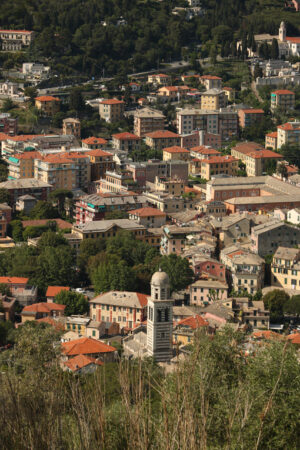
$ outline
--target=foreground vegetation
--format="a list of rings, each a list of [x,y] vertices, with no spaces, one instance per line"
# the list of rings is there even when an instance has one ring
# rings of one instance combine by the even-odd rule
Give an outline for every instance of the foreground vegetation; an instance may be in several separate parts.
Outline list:
[[[300,395],[300,371],[294,347],[277,340],[263,347],[259,346],[254,353],[246,357],[241,346],[244,337],[228,330],[212,339],[203,334],[198,335],[190,356],[176,367],[174,372],[168,375],[151,360],[113,363],[102,366],[93,375],[77,376],[62,371],[59,366],[59,346],[52,344],[60,337],[49,325],[26,324],[17,331],[16,343],[13,349],[3,352],[0,357],[1,372],[0,379],[0,440],[2,449],[124,449],[128,448],[145,449],[272,449],[298,449],[300,444],[300,438],[297,429],[300,417],[299,409]]]

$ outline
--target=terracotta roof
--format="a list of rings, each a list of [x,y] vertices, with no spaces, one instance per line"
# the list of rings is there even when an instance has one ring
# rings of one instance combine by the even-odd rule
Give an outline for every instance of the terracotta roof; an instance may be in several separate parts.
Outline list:
[[[37,303],[30,305],[24,307],[21,314],[24,312],[41,313],[48,313],[54,311],[64,311],[64,310],[66,306],[64,305],[53,303],[46,303],[40,302],[42,303]]]
[[[275,131],[273,132],[269,132],[271,133],[266,134],[266,136],[274,138],[277,138],[277,132]]]
[[[91,150],[85,153],[88,155],[91,156],[99,157],[112,156],[112,154],[108,152],[106,152],[100,149],[93,149],[95,150]]]
[[[64,324],[53,319],[54,318],[48,317],[44,317],[40,319],[35,320],[37,321],[35,322],[42,323],[46,323],[52,326],[57,330],[59,331],[63,331],[64,329]]]
[[[20,135],[16,136],[9,136],[9,139],[16,142],[25,142],[44,135]]]
[[[256,159],[265,158],[283,158],[283,156],[282,155],[277,153],[270,150],[264,149],[265,150],[260,150],[255,152],[249,153],[248,152],[248,156],[249,156]]]
[[[226,91],[231,91],[234,89],[230,87],[223,87],[222,89]]]
[[[22,226],[25,228],[29,226],[43,226],[50,222],[55,221],[59,229],[70,229],[72,228],[72,224],[63,220],[59,218],[60,219],[40,219],[34,220],[22,221]]]
[[[262,109],[244,109],[240,110],[247,114],[264,114],[264,110]]]
[[[78,355],[63,363],[73,372],[75,372],[91,364],[102,365],[104,365],[104,363],[95,359],[96,358],[91,358],[84,355]]]
[[[259,331],[252,333],[253,337],[258,338],[270,339],[274,338],[277,339],[282,337],[277,333],[274,332],[270,330],[265,330],[263,331]]]
[[[54,297],[62,291],[70,291],[70,287],[64,286],[48,286],[46,294],[46,297]]]
[[[132,133],[126,132],[122,132],[124,133],[120,133],[112,135],[113,138],[120,140],[140,140],[141,138],[136,135]]]
[[[286,40],[291,42],[294,43],[300,43],[300,37],[286,37]]]
[[[88,156],[86,152],[82,152],[70,151],[71,152],[67,152],[61,153],[61,156],[70,159],[78,159],[87,158]]]
[[[41,158],[43,156],[37,151],[31,151],[29,152],[22,153],[18,153],[11,155],[11,156],[20,160],[24,160],[35,159]]]
[[[196,329],[203,326],[207,326],[210,324],[200,316],[199,315],[195,315],[195,316],[188,317],[180,321],[179,321],[177,325],[184,325],[190,328],[195,329]]]
[[[229,155],[225,155],[227,156],[216,156],[212,157],[209,159],[205,159],[201,160],[202,164],[205,163],[209,164],[224,163],[230,163],[238,160],[239,159]]]
[[[173,147],[164,148],[163,151],[170,153],[188,153],[190,152],[186,149],[179,146],[171,146]]]
[[[147,137],[154,138],[177,138],[181,137],[177,134],[168,130],[160,130],[152,132],[146,134],[145,136]]]
[[[90,145],[100,144],[102,145],[107,143],[108,141],[102,138],[96,137],[88,137],[90,138],[83,139],[82,142],[83,143]]]
[[[290,131],[295,130],[299,130],[300,128],[300,126],[296,127],[293,127],[292,123],[288,122],[284,124],[278,126],[277,128],[279,128],[283,130]]]
[[[284,95],[294,95],[296,94],[292,91],[288,90],[278,90],[271,92],[271,94]]]
[[[163,74],[156,74],[152,75],[152,76],[164,78],[165,77],[169,77],[169,75]]]
[[[221,80],[223,79],[217,76],[209,75],[204,75],[199,78],[204,79],[209,79],[213,80],[213,79],[217,80]]]
[[[294,333],[288,336],[287,339],[291,341],[293,344],[297,344],[300,345],[300,333],[298,332],[296,333]]]
[[[1,28],[0,33],[21,33],[32,34],[33,32],[34,31],[22,30],[8,30],[2,29]]]
[[[41,158],[43,162],[45,162],[51,164],[70,164],[72,163],[67,157],[62,155],[63,154],[57,154],[55,155],[48,155]]]
[[[287,167],[286,165],[287,173],[293,173],[297,174],[299,172],[299,168],[297,166],[293,165],[288,165]]]
[[[44,102],[53,101],[60,101],[60,99],[56,97],[50,96],[38,96],[40,97],[36,97],[35,100]]]
[[[11,137],[11,136],[4,133],[0,133],[0,142],[3,141],[4,141]]]
[[[143,307],[147,306],[148,302],[148,296],[144,294],[140,293],[137,292],[136,294],[139,300],[141,307]]]
[[[154,216],[158,216],[165,217],[166,215],[165,213],[155,208],[149,207],[146,207],[142,208],[134,210],[130,210],[129,213],[129,214],[133,214],[138,216],[141,217]]]
[[[99,103],[101,104],[105,104],[109,105],[116,104],[121,104],[125,103],[121,100],[115,99],[109,99],[105,100],[103,100],[103,101]]]
[[[28,282],[28,278],[20,277],[6,277],[2,276],[1,278],[0,276],[0,284],[27,284]]]
[[[108,353],[116,351],[114,347],[107,345],[101,342],[91,338],[82,337],[84,338],[77,339],[69,342],[62,343],[62,349],[63,353],[69,356],[85,354],[91,354]]]
[[[208,154],[218,155],[222,154],[218,151],[212,148],[207,148],[203,146],[199,146],[191,148],[191,151],[196,152],[200,154]]]
[[[263,150],[264,148],[262,145],[255,142],[243,142],[238,144],[232,149],[234,150],[244,154],[249,154],[255,151]]]

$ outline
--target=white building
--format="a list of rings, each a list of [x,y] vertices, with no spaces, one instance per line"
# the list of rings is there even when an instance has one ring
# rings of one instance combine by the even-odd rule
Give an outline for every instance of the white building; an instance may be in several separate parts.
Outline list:
[[[295,208],[290,210],[287,212],[287,221],[293,224],[298,225],[300,224],[300,210],[299,208]]]

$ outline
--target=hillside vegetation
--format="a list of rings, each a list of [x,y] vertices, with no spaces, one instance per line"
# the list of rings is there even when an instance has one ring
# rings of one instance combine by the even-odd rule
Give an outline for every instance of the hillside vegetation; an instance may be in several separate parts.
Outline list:
[[[277,33],[280,20],[286,20],[288,27],[288,34],[298,34],[300,26],[299,14],[283,10],[283,0],[272,2],[264,0],[203,0],[202,4],[206,14],[186,22],[184,13],[177,15],[172,14],[172,9],[176,6],[188,6],[183,0],[146,1],[128,0],[98,1],[94,0],[66,0],[62,2],[57,0],[1,0],[0,23],[1,28],[31,29],[37,32],[37,36],[28,58],[51,58],[53,67],[62,73],[69,74],[81,72],[95,77],[104,74],[127,73],[156,67],[160,63],[182,58],[182,47],[188,47],[190,52],[195,52],[196,56],[207,56],[212,47],[234,43],[235,38],[241,38],[244,33],[261,32]],[[118,25],[118,21],[123,19],[125,24]]]

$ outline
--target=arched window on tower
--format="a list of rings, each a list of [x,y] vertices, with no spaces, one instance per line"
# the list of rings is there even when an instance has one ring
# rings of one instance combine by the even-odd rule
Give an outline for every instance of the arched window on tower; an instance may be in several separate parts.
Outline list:
[[[157,310],[157,321],[160,322],[162,321],[162,312],[159,308],[159,310]]]
[[[169,308],[166,308],[165,311],[165,322],[168,322],[169,320]]]

